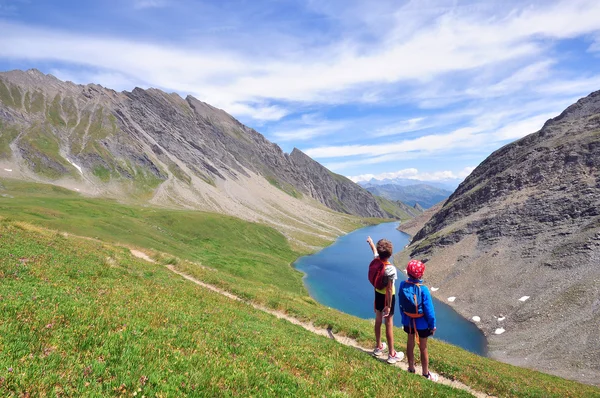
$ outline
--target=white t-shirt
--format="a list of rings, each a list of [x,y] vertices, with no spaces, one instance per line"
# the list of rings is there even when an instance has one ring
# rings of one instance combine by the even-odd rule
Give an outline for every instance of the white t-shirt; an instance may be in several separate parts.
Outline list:
[[[391,264],[390,262],[390,264],[386,266],[384,275],[387,279],[387,281],[391,280],[393,282],[393,286],[392,293],[394,296],[395,292],[395,282],[398,278],[397,275],[397,271],[396,267]],[[377,293],[385,294],[387,289],[383,288],[385,289],[376,289]],[[378,254],[374,254],[374,258],[379,258]]]

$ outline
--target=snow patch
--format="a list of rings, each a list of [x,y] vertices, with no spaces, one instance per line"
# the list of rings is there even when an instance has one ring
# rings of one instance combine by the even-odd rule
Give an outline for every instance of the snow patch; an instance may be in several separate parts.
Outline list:
[[[480,322],[481,320],[482,319],[478,316],[473,316],[472,319],[474,322]]]
[[[73,162],[67,158],[67,161],[73,166],[81,173],[79,174],[83,174],[82,169],[81,167],[77,165]]]
[[[502,321],[506,319],[506,317],[500,317],[496,320],[501,321]]]
[[[449,297],[447,300],[450,302],[454,302],[456,298],[457,297],[451,296],[453,297]]]
[[[497,335],[499,335],[505,332],[505,329],[503,328],[498,328],[493,332]]]
[[[435,291],[439,290],[439,288],[433,287],[431,287],[431,291]]]
[[[530,297],[531,296],[524,296],[520,298],[519,301],[523,302],[527,301]]]
[[[5,169],[7,168],[3,169],[8,172],[12,172],[12,169]]]

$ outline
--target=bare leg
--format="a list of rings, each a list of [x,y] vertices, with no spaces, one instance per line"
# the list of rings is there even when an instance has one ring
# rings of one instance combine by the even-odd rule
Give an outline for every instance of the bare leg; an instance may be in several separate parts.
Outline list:
[[[420,338],[420,349],[421,359],[422,373],[423,375],[427,375],[429,374],[428,363],[428,355],[427,344],[428,338]]]
[[[382,311],[376,311],[376,315],[375,322],[374,330],[376,341],[376,347],[379,348],[381,347],[381,335],[382,315]]]
[[[409,334],[407,338],[407,353],[408,365],[408,369],[414,370],[415,368],[415,359],[414,355],[415,339],[415,334]]]
[[[395,352],[394,346],[393,331],[393,315],[385,318],[386,336],[388,347],[388,348],[390,355]]]

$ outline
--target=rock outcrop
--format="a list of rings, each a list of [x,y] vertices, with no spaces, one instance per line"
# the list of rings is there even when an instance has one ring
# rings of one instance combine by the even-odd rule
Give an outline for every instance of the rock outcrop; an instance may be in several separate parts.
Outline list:
[[[600,376],[600,286],[600,90],[577,102],[557,117],[548,121],[539,132],[527,136],[496,151],[477,167],[425,226],[415,235],[405,255],[428,260],[427,280],[439,287],[438,298],[457,296],[453,306],[469,319],[474,315],[482,316],[480,326],[489,337],[490,351],[494,357],[520,365],[531,367],[590,383],[592,378]],[[494,333],[499,327],[506,331],[498,336]]]
[[[365,190],[347,178],[338,174],[332,172],[312,159],[301,151],[295,148],[289,156],[289,160],[293,165],[295,170],[302,170],[303,172],[295,177],[291,175],[289,181],[301,190],[301,192],[307,193],[312,197],[334,210],[341,212],[353,214],[367,214],[371,216],[388,217],[374,199],[372,195],[365,195]]]

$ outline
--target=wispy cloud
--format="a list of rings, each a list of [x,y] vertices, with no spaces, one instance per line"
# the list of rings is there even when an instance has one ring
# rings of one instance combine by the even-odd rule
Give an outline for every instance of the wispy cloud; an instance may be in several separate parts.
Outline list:
[[[192,92],[207,101],[223,107],[265,101],[283,101],[339,104],[358,101],[365,84],[382,85],[411,80],[425,81],[450,72],[471,71],[491,65],[496,66],[539,55],[548,44],[543,40],[568,38],[597,31],[600,27],[600,2],[588,0],[571,0],[550,3],[543,7],[523,7],[494,19],[441,7],[430,25],[417,27],[411,35],[400,37],[396,31],[405,20],[419,12],[415,3],[409,3],[394,12],[396,23],[387,33],[390,37],[379,42],[366,52],[358,42],[337,41],[305,49],[301,54],[277,54],[259,61],[231,50],[207,51],[202,48],[188,48],[132,41],[116,37],[90,36],[3,22],[0,55],[4,57],[53,60],[98,68],[145,81],[149,84],[181,92]],[[165,4],[157,0],[140,0],[133,3],[140,7],[156,7]],[[532,66],[531,73],[547,64]]]
[[[600,53],[600,34],[596,34],[593,40],[591,45],[588,47],[588,51],[594,53]]]
[[[268,131],[273,139],[285,145],[307,147],[306,152],[340,170],[350,170],[365,165],[399,169],[398,160],[462,150],[477,151],[481,157],[504,143],[538,129],[547,116],[556,114],[576,98],[600,87],[599,64],[587,64],[599,48],[600,26],[600,2],[593,0],[572,0],[461,2],[434,0],[399,2],[392,0],[348,0],[285,2],[208,2],[149,0],[129,0],[132,9],[165,8],[164,12],[131,12],[132,28],[124,23],[87,29],[27,23],[26,19],[0,20],[0,59],[9,63],[50,64],[53,75],[80,83],[96,82],[112,88],[155,87],[185,95],[190,94]],[[560,53],[572,40],[579,40],[579,48]],[[157,21],[164,25],[163,36],[152,34]],[[574,55],[588,59],[572,60]]]
[[[518,121],[505,126],[498,130],[493,130],[493,121],[485,120],[479,120],[480,124],[457,129],[447,134],[432,134],[409,140],[403,140],[385,144],[328,146],[313,148],[305,150],[308,155],[318,158],[336,158],[354,156],[369,156],[374,157],[384,155],[401,155],[409,153],[423,153],[432,154],[476,147],[484,145],[497,144],[508,139],[515,139],[538,130],[551,115],[539,115],[534,117]]]
[[[431,126],[424,124],[426,118],[422,117],[415,117],[417,118],[412,118],[398,122],[393,125],[385,126],[387,127],[380,128],[374,131],[373,136],[378,137],[382,137],[416,131],[421,130],[427,127]]]
[[[395,141],[384,144],[324,146],[304,150],[309,156],[324,160],[331,159],[335,160],[326,162],[326,166],[338,172],[359,166],[369,165],[400,160],[433,158],[437,156],[483,149],[490,151],[509,141],[520,138],[528,134],[538,131],[549,118],[557,116],[557,113],[541,114],[512,121],[512,114],[508,113],[494,117],[482,117],[475,119],[472,125],[459,128],[445,134],[435,134],[425,135],[414,139]],[[505,124],[504,119],[508,116],[511,122]],[[351,158],[351,160],[338,160],[342,158]]]
[[[134,0],[133,5],[135,9],[159,8],[165,7],[168,5],[167,1],[161,0]]]
[[[304,141],[312,139],[316,137],[322,137],[349,127],[350,121],[330,120],[317,114],[304,114],[299,118],[281,123],[277,126],[272,135],[279,141]]]
[[[349,176],[348,178],[355,182],[360,182],[369,181],[372,179],[380,180],[389,179],[411,179],[423,181],[438,181],[461,180],[467,177],[475,168],[473,167],[466,167],[457,172],[448,170],[429,172],[422,172],[415,168],[404,169],[393,172],[388,172],[376,174],[365,174],[354,176]]]
[[[0,0],[0,17],[13,17],[19,15],[19,8],[26,5],[31,1],[27,0]]]

